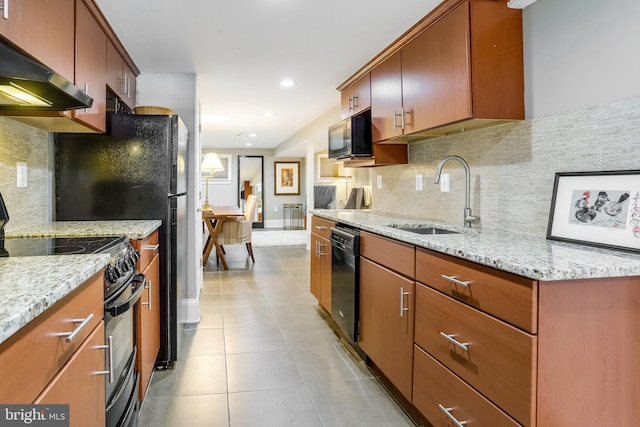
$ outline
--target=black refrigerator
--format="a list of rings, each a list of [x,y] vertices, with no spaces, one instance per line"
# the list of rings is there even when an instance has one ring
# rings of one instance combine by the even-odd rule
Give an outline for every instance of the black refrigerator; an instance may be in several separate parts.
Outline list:
[[[187,227],[188,131],[178,116],[111,114],[109,118],[109,132],[105,134],[57,134],[55,138],[55,220],[144,220],[155,219],[163,221],[159,230],[160,252],[160,277],[161,337],[158,365],[167,367],[177,360],[179,319],[184,319],[181,301],[186,296]]]

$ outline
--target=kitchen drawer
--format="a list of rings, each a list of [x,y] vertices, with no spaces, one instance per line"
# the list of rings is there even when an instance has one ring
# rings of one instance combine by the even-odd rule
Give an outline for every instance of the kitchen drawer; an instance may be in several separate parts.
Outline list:
[[[103,271],[101,270],[6,341],[0,347],[0,377],[3,385],[0,389],[0,402],[5,404],[18,403],[31,403],[49,383],[103,318]],[[67,333],[79,329],[81,324],[72,322],[72,319],[87,319],[91,313],[93,316],[79,331],[73,340],[67,343],[64,337],[59,336],[60,333]]]
[[[131,241],[140,253],[140,258],[138,261],[137,268],[138,272],[143,272],[151,262],[156,255],[159,251],[159,243],[158,230],[155,231],[143,239],[141,240]]]
[[[421,284],[416,284],[415,343],[522,424],[526,426],[532,425],[534,410],[537,338]],[[467,346],[468,350],[463,349],[446,338],[444,334]]]
[[[414,376],[413,405],[436,427],[449,427],[455,425],[439,405],[446,409],[452,408],[450,412],[451,416],[469,426],[500,427],[516,427],[521,426],[497,407],[417,346],[414,346]]]
[[[499,318],[506,322],[532,333],[537,333],[537,303],[538,285],[535,281],[456,258],[422,249],[418,249],[416,253],[416,280],[467,304]],[[444,278],[446,276],[469,284],[465,286]]]
[[[330,229],[335,226],[335,222],[330,221],[316,216],[312,216],[312,227],[311,231],[315,234],[328,240],[330,239]]]
[[[411,278],[415,277],[416,260],[415,253],[415,247],[412,245],[398,242],[391,239],[364,232],[361,232],[361,255],[403,275]]]

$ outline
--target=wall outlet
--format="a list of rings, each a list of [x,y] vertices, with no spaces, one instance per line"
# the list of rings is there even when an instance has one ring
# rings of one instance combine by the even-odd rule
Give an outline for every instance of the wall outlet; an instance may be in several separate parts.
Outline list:
[[[440,191],[443,192],[449,192],[450,190],[450,180],[449,173],[442,173],[440,179]]]
[[[27,188],[28,186],[28,170],[27,163],[25,162],[17,162],[17,187],[20,188]]]
[[[423,189],[423,174],[419,173],[421,174],[416,174],[415,189],[418,191],[422,191]]]
[[[377,189],[382,189],[382,175],[377,175]]]
[[[278,208],[279,207],[275,206],[274,205],[273,210],[276,214],[278,212]]]

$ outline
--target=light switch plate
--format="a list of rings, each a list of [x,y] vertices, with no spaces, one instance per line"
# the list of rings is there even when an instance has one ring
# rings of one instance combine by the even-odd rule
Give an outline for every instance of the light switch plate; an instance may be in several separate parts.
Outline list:
[[[25,162],[17,162],[17,187],[20,188],[27,188],[28,186],[28,170],[27,163]]]
[[[377,175],[377,189],[382,189],[382,175]]]
[[[422,191],[423,189],[423,174],[419,173],[421,174],[416,174],[416,176],[415,189],[418,191]]]
[[[274,206],[273,209],[276,214],[278,211],[278,207],[276,206]]]
[[[442,173],[440,179],[440,191],[443,192],[449,192],[450,190],[450,184],[449,173]]]

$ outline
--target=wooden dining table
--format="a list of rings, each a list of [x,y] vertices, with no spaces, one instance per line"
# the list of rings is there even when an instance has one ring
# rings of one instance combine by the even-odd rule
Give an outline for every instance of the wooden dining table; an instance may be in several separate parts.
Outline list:
[[[214,246],[215,246],[217,256],[223,268],[227,270],[228,266],[221,246],[218,241],[218,235],[222,230],[223,224],[227,219],[240,217],[244,216],[243,211],[237,207],[233,206],[212,206],[211,210],[203,211],[202,214],[202,218],[208,230],[209,234],[203,249],[203,267],[206,266],[209,256]]]

